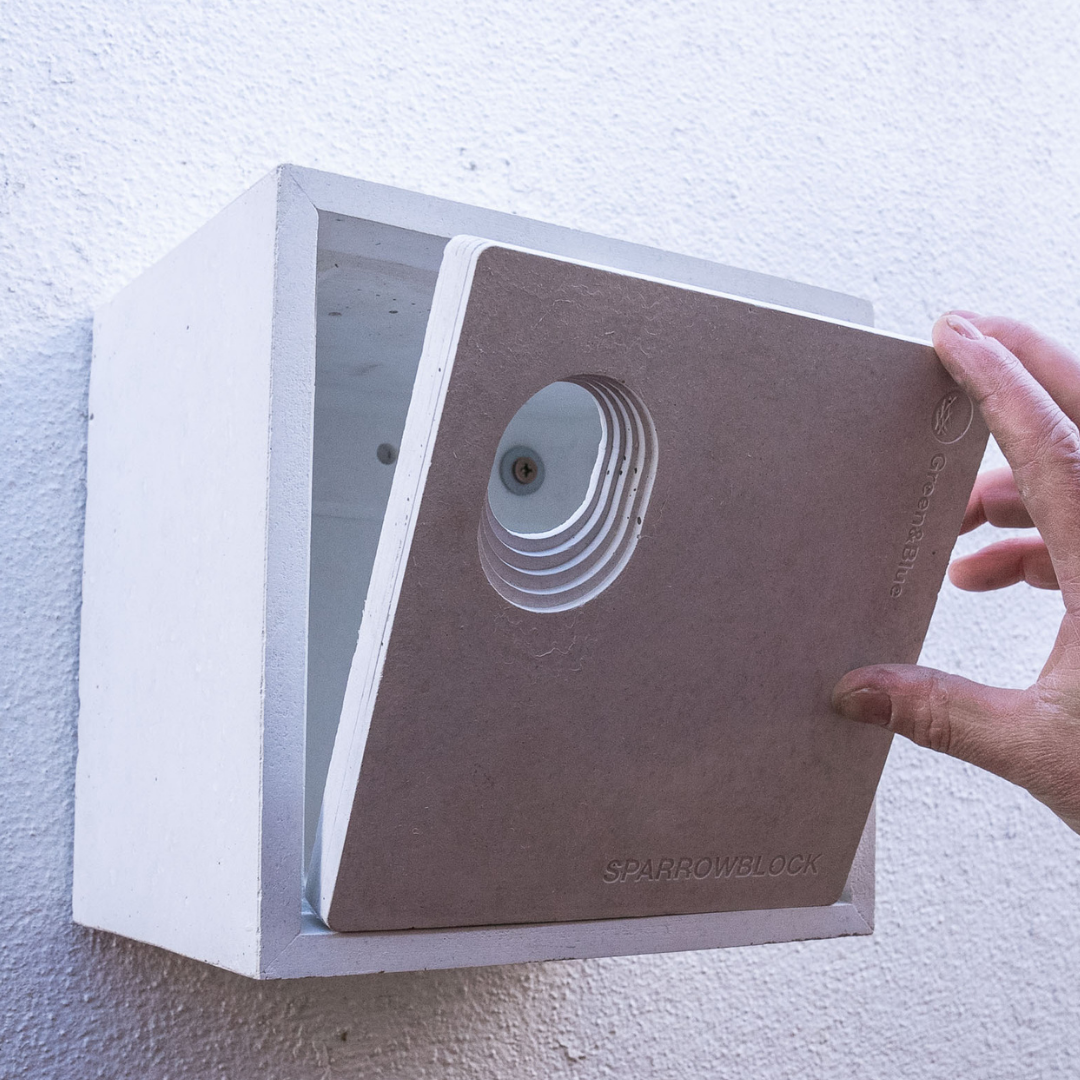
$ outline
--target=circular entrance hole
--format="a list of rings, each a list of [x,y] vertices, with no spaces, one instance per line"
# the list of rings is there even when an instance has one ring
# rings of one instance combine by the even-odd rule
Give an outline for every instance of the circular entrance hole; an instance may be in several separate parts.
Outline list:
[[[657,454],[655,430],[643,402],[623,384],[604,376],[576,376],[547,386],[527,401],[508,424],[495,455],[479,529],[479,552],[484,573],[497,592],[515,606],[532,611],[556,611],[581,606],[611,584],[628,562],[640,534],[656,470]]]

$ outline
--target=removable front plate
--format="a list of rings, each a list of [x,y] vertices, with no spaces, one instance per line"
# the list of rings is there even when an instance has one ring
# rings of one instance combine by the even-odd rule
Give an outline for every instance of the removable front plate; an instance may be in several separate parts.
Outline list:
[[[329,926],[344,931],[534,923],[832,904],[842,892],[888,747],[888,734],[842,721],[829,708],[829,692],[841,673],[865,663],[916,660],[985,442],[985,430],[927,345],[769,306],[459,237],[447,248],[378,551],[327,784],[308,893]],[[639,489],[614,499],[613,555],[620,563],[599,590],[571,592],[568,605],[535,610],[495,580],[483,526],[493,459],[508,423],[531,396],[559,379],[608,390],[614,422],[638,433]]]

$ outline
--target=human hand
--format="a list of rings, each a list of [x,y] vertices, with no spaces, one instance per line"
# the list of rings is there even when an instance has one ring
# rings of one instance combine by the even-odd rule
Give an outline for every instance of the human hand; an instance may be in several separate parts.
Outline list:
[[[1021,581],[1043,588],[1060,588],[1066,610],[1053,649],[1037,681],[1025,690],[993,688],[933,669],[906,665],[875,665],[847,673],[833,689],[834,708],[848,718],[885,727],[922,745],[975,764],[1027,789],[1076,831],[1080,833],[1080,430],[1080,357],[1021,322],[954,311],[938,320],[933,329],[933,343],[945,367],[976,402],[1011,467],[982,474],[976,481],[965,517],[963,532],[987,521],[996,526],[1037,528],[1036,536],[1001,541],[952,563],[948,576],[959,588],[976,591],[996,589]]]

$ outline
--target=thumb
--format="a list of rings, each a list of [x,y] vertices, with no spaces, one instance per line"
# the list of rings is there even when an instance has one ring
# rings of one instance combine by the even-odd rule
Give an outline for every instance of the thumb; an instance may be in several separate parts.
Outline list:
[[[1024,735],[1025,724],[1016,722],[1026,711],[1025,691],[989,687],[957,676],[925,667],[903,665],[878,665],[851,671],[838,682],[833,692],[833,706],[840,714],[852,720],[879,725],[918,744],[974,764],[1022,785],[1027,778],[1028,739]]]

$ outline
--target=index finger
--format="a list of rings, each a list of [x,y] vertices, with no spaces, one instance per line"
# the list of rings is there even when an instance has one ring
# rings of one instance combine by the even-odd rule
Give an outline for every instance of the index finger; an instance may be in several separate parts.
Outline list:
[[[1075,424],[1028,368],[996,338],[985,336],[972,322],[954,313],[939,319],[933,329],[933,343],[944,365],[977,404],[1013,470],[1017,488],[1047,546],[1067,609],[1080,610],[1080,433]],[[1037,340],[1026,349],[1029,355],[1040,351]]]

